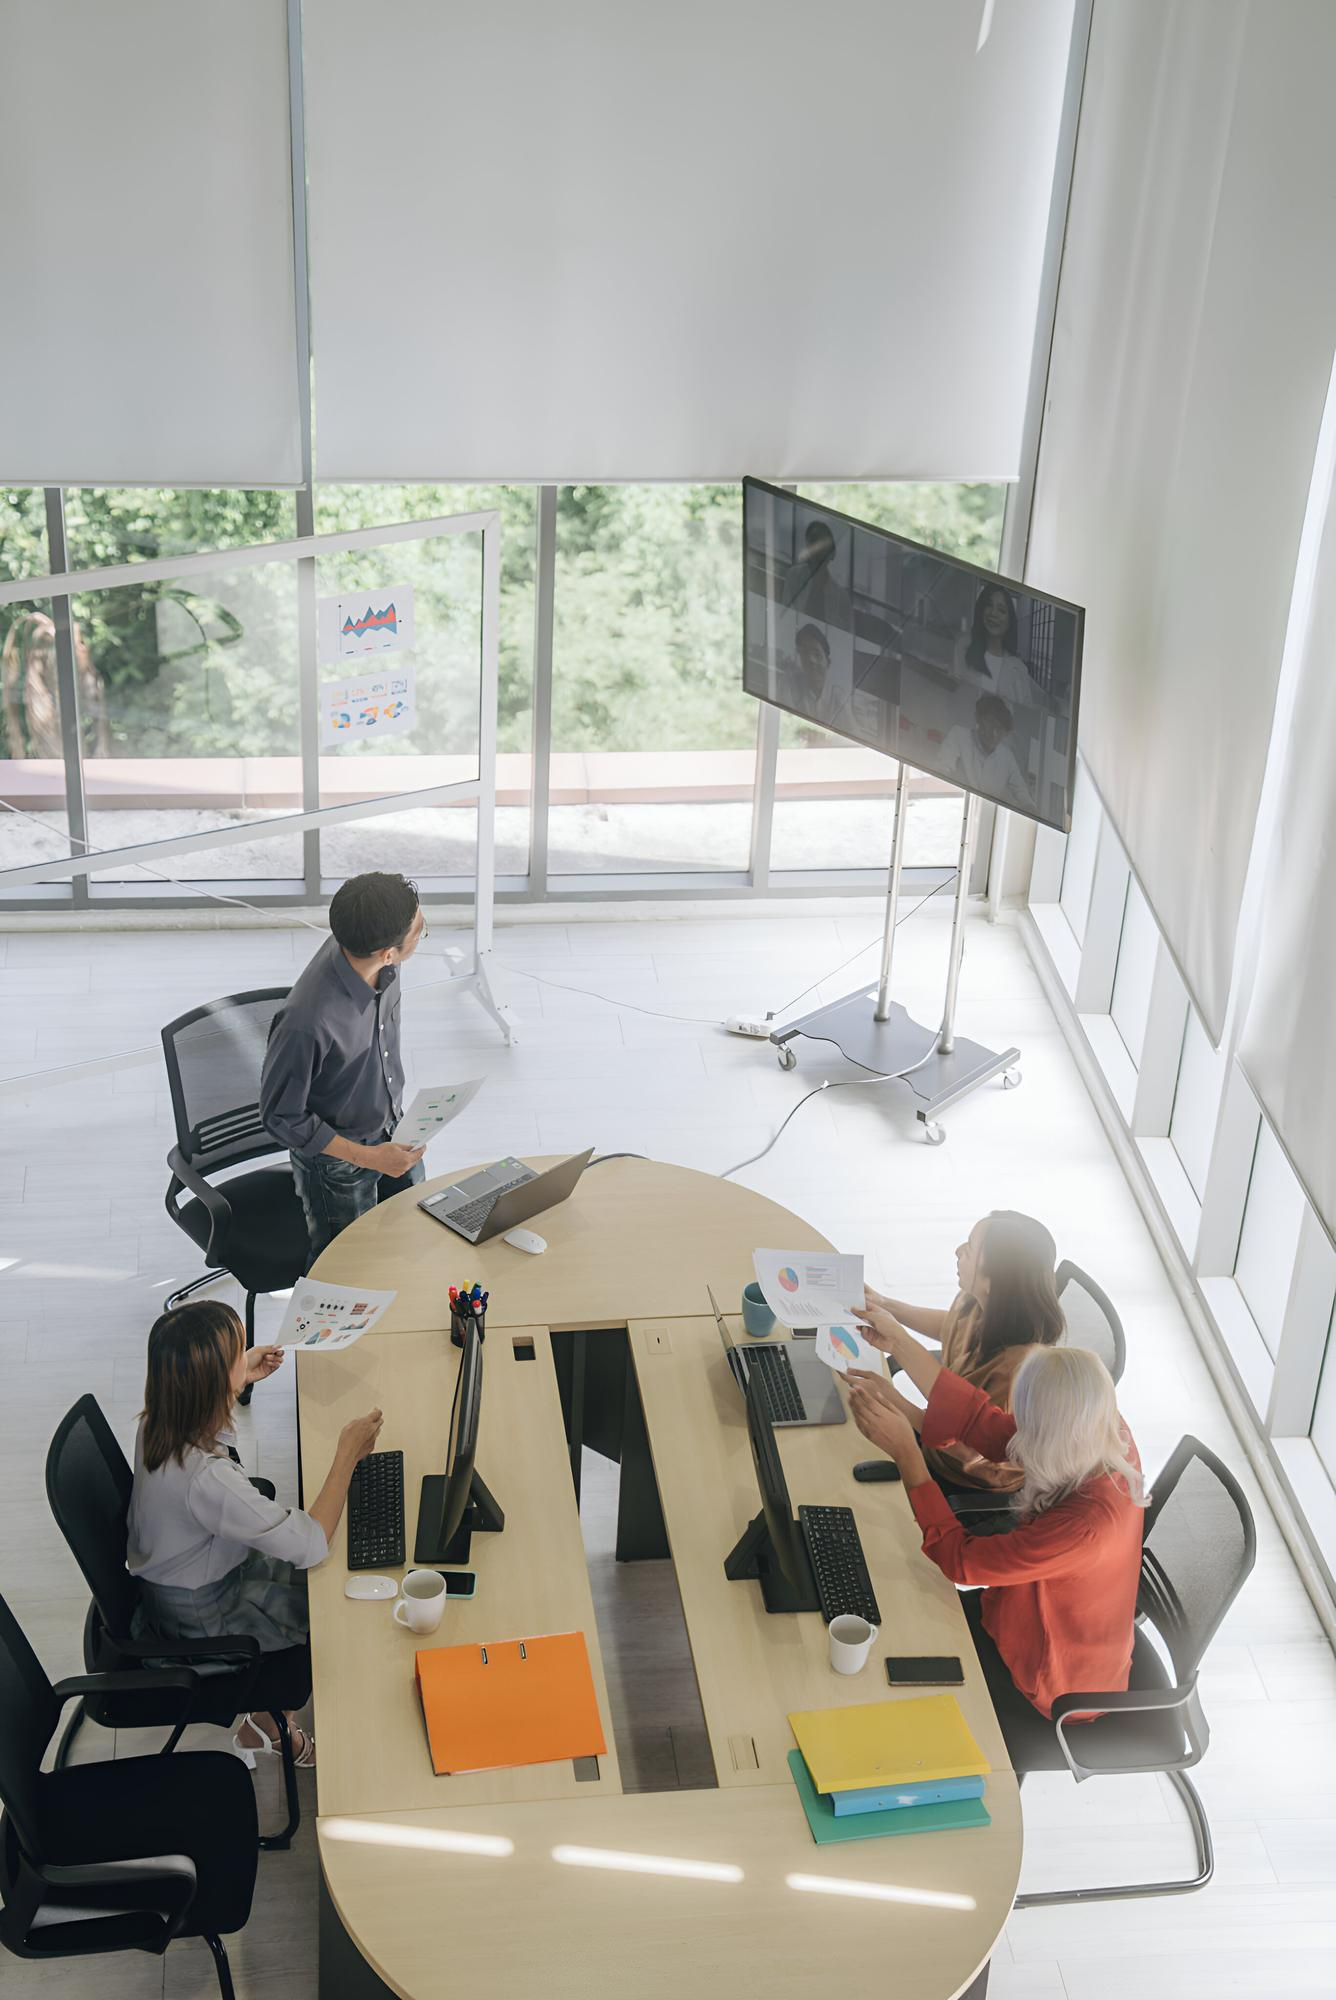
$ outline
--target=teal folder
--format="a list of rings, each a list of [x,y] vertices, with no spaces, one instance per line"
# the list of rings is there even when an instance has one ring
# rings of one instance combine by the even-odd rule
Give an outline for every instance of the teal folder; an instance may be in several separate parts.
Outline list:
[[[984,1779],[978,1775],[910,1784],[904,1786],[845,1791],[828,1794],[836,1817],[895,1809],[902,1809],[965,1799],[981,1799],[984,1789]]]
[[[836,1817],[828,1797],[817,1793],[800,1750],[790,1751],[787,1760],[815,1843],[822,1845],[852,1840],[922,1832],[945,1831],[988,1826],[992,1821],[981,1799],[968,1799]]]

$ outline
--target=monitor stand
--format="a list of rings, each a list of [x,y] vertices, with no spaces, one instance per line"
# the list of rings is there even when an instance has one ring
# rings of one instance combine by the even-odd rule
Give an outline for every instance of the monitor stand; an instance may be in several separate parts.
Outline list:
[[[414,1557],[415,1564],[428,1566],[465,1565],[470,1561],[472,1532],[500,1532],[504,1527],[505,1515],[479,1474],[474,1471],[469,1498],[459,1530],[449,1543],[440,1541],[440,1525],[443,1519],[447,1482],[445,1475],[426,1475],[422,1481]]]
[[[725,1575],[730,1580],[756,1580],[760,1582],[764,1608],[769,1613],[820,1611],[821,1605],[805,1544],[798,1523],[794,1521],[792,1545],[800,1583],[796,1589],[780,1566],[774,1551],[763,1513],[758,1513],[725,1560]]]

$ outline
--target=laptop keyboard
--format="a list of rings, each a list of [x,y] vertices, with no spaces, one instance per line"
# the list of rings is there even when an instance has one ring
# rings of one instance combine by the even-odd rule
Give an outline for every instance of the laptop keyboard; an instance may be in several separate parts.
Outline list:
[[[787,1354],[782,1347],[772,1348],[752,1347],[744,1350],[747,1370],[758,1369],[766,1390],[772,1422],[802,1422],[807,1414],[800,1389]]]
[[[466,1235],[475,1236],[480,1231],[500,1195],[526,1182],[534,1176],[526,1172],[491,1187],[485,1194],[462,1207],[443,1211],[453,1228]]]

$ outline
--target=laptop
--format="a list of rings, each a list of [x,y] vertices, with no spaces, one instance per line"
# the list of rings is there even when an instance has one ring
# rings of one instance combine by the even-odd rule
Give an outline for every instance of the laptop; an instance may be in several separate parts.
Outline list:
[[[591,1147],[538,1174],[515,1157],[505,1159],[420,1201],[417,1205],[434,1220],[475,1244],[505,1233],[571,1196],[595,1149]]]
[[[706,1288],[731,1372],[745,1398],[749,1373],[758,1369],[766,1386],[772,1424],[778,1427],[805,1427],[847,1422],[847,1413],[830,1367],[818,1359],[813,1347],[788,1340],[769,1347],[758,1342],[741,1348],[733,1339],[711,1289]]]

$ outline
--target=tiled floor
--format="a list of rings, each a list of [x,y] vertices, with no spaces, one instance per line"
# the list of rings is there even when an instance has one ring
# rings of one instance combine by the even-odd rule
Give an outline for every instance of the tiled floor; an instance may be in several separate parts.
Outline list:
[[[1223,1993],[1255,1999],[1336,1993],[1336,1664],[1253,1479],[1017,936],[974,920],[969,927],[959,1023],[964,1034],[1022,1047],[1023,1089],[987,1088],[947,1114],[948,1144],[925,1148],[895,1085],[833,1091],[804,1107],[768,1158],[742,1175],[866,1257],[874,1284],[926,1302],[949,1295],[953,1247],[973,1219],[996,1205],[1033,1211],[1117,1299],[1129,1337],[1122,1405],[1152,1470],[1190,1428],[1238,1468],[1258,1514],[1259,1564],[1212,1648],[1201,1682],[1213,1743],[1198,1777],[1219,1848],[1216,1883],[1196,1897],[1026,1913],[1013,1918],[993,1962],[992,2000],[1187,2000]],[[850,914],[780,914],[502,927],[497,946],[523,1039],[509,1052],[473,1006],[423,990],[440,971],[423,952],[409,969],[405,1029],[410,1081],[486,1073],[489,1083],[456,1129],[455,1158],[583,1147],[638,1150],[717,1172],[760,1148],[805,1089],[852,1072],[812,1043],[788,1076],[764,1045],[726,1037],[711,1021],[776,1007],[877,934],[878,909]],[[198,1268],[195,1253],[162,1212],[172,1122],[161,1067],[158,1063],[0,1102],[0,1447],[0,1585],[54,1675],[77,1669],[84,1592],[47,1510],[41,1477],[47,1439],[74,1397],[92,1389],[127,1436],[140,1400],[144,1334],[164,1293]],[[154,1044],[162,1021],[207,997],[291,978],[316,942],[307,930],[0,935],[0,1076]],[[1026,1783],[1026,1886],[1182,1872],[1191,1848],[1172,1795],[1154,1778],[1075,1785],[1056,1777]],[[262,1857],[255,1918],[232,1948],[242,2000],[305,2000],[313,1993],[314,1860],[308,1827],[293,1854]],[[41,1968],[0,1960],[0,1995],[203,2000],[215,1990],[203,1948],[185,1944],[161,1962],[136,1957]],[[948,914],[933,905],[898,933],[897,994],[925,1021],[938,1014]],[[242,1417],[252,1466],[293,1490],[290,1387],[280,1376]],[[872,950],[825,988],[832,998],[876,967]],[[621,1006],[535,983],[532,973],[613,996]],[[662,1020],[631,1006],[698,1018]],[[264,1809],[278,1804],[266,1771]],[[428,952],[446,941],[436,920]]]

